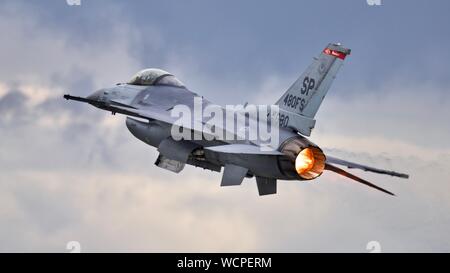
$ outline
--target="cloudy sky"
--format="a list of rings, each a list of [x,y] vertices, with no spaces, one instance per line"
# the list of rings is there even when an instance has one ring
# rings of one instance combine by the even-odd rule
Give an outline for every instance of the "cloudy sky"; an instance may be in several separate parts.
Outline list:
[[[0,251],[66,252],[67,241],[80,241],[83,251],[170,251],[365,252],[368,241],[378,241],[385,252],[450,251],[450,76],[449,1],[384,0],[381,7],[368,6],[365,0],[264,1],[256,0],[200,1],[144,1],[82,0],[81,7],[68,6],[65,0],[30,1],[0,0]],[[142,68],[159,67],[172,72],[192,90],[219,104],[274,103],[328,42],[340,42],[353,50],[316,117],[317,125],[311,139],[332,154],[350,160],[409,173],[412,179],[406,180],[352,171],[398,194],[394,198],[328,173],[313,182],[280,182],[277,196],[258,197],[254,179],[247,179],[240,188],[219,188],[221,175],[189,167],[180,176],[155,167],[156,151],[137,140],[126,129],[123,116],[112,116],[87,105],[66,102],[61,97],[65,92],[85,96],[97,89],[125,81]]]

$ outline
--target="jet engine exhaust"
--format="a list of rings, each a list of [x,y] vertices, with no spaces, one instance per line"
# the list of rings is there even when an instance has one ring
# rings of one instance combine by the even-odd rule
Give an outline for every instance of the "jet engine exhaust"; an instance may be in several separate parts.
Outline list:
[[[287,140],[282,146],[280,151],[287,156],[279,161],[280,167],[285,174],[295,179],[306,180],[311,180],[320,176],[324,172],[326,158],[321,149],[304,138],[298,137]]]
[[[298,174],[301,175],[311,170],[314,166],[315,160],[314,155],[311,149],[310,148],[306,148],[299,153],[295,161],[295,167]]]

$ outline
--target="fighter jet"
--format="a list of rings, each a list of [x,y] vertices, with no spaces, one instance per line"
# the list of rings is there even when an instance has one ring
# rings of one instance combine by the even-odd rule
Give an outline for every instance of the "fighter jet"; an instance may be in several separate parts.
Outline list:
[[[190,90],[172,74],[160,69],[146,69],[139,72],[126,83],[120,83],[113,87],[101,89],[86,98],[68,95],[64,95],[64,99],[87,103],[105,111],[126,115],[126,127],[135,137],[147,144],[156,147],[159,153],[155,166],[177,173],[181,172],[186,164],[217,172],[223,171],[221,186],[238,186],[247,178],[255,177],[259,195],[276,194],[278,180],[310,181],[316,179],[325,171],[330,171],[388,194],[394,194],[344,170],[341,166],[403,178],[410,178],[407,174],[367,166],[336,158],[325,154],[323,150],[309,139],[316,122],[314,118],[321,104],[344,61],[351,51],[338,43],[330,43],[326,47],[284,94],[273,105],[277,111],[269,110],[267,116],[256,116],[257,125],[267,122],[278,130],[277,139],[268,145],[259,138],[250,139],[246,133],[243,137],[235,137],[237,131],[252,132],[256,127],[248,126],[249,119],[239,128],[226,132],[234,137],[228,138],[211,137],[213,126],[209,126],[209,135],[204,130],[208,122],[208,117],[192,118],[192,122],[179,124],[179,117],[172,115],[175,108],[181,105],[195,112],[196,100],[201,99],[200,106],[205,107],[213,104]],[[178,133],[181,130],[197,137],[174,137],[174,127]],[[234,114],[243,116],[239,109]],[[235,122],[235,118],[228,122]],[[267,121],[267,117],[274,118]]]

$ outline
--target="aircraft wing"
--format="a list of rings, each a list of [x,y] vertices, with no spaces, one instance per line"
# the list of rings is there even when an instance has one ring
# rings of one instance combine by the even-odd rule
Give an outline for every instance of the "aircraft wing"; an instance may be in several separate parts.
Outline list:
[[[112,100],[104,101],[100,101],[82,97],[72,96],[67,94],[63,96],[67,100],[72,100],[80,102],[87,103],[99,108],[112,112],[113,114],[117,113],[140,118],[149,120],[153,120],[169,124],[174,124],[177,122],[178,118],[171,117],[170,112],[168,111],[164,111],[148,107],[144,109],[140,109],[128,104],[124,104],[120,102]],[[195,127],[194,122],[189,125],[183,124],[184,128],[200,134],[206,134],[202,131],[198,131]],[[203,120],[201,124],[204,124]]]
[[[259,146],[246,144],[230,144],[226,145],[221,145],[217,146],[207,147],[204,149],[219,153],[229,154],[248,155],[282,155],[284,154],[276,150],[262,150]]]
[[[410,178],[408,174],[399,173],[394,171],[380,169],[360,164],[347,161],[337,158],[329,156],[327,156],[327,163],[341,165],[341,166],[345,166],[350,169],[360,169],[364,171],[366,171],[393,176],[407,179]]]
[[[166,123],[173,124],[176,120],[168,115],[166,115],[160,112],[147,109],[143,110],[138,109],[130,105],[129,105],[114,101],[108,101],[108,103],[81,97],[79,97],[68,95],[64,95],[65,100],[73,100],[90,104],[112,112],[113,113],[118,113],[126,115],[145,119],[161,121]]]

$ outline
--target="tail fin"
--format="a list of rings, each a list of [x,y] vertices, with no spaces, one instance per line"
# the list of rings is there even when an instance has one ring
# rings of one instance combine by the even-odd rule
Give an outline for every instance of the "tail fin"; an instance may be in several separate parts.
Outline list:
[[[323,51],[318,58],[314,58],[313,62],[307,69],[276,103],[281,109],[312,119],[314,118],[335,77],[343,62],[346,56],[350,54],[351,50],[343,47],[339,44],[329,44]]]

